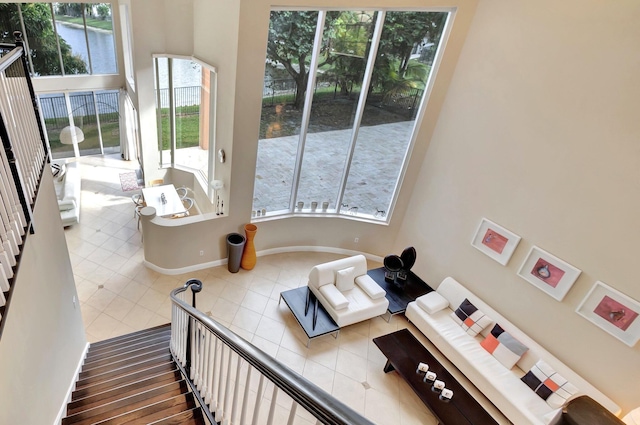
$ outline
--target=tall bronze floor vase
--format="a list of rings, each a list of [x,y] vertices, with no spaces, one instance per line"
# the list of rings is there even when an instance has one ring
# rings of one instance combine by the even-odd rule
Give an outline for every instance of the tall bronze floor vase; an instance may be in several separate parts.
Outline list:
[[[256,264],[256,252],[254,242],[254,238],[257,231],[257,226],[253,224],[246,224],[244,227],[246,238],[246,242],[245,244],[240,266],[246,270],[250,270],[254,268]]]

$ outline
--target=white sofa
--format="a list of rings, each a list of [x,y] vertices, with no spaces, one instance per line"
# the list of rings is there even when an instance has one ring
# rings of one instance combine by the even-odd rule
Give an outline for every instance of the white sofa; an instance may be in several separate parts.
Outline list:
[[[378,316],[385,313],[389,303],[385,296],[385,291],[368,276],[366,259],[362,254],[329,262],[314,266],[309,275],[308,287],[333,319],[338,326],[342,327]]]
[[[426,294],[408,305],[405,315],[511,422],[518,425],[531,424],[548,424],[555,423],[561,415],[562,407],[552,407],[521,380],[538,360],[544,361],[578,390],[571,398],[581,395],[588,395],[617,416],[620,412],[620,407],[614,402],[590,384],[484,302],[451,277],[447,277],[434,292],[440,295],[448,302],[448,306],[438,311],[430,307],[434,299],[442,299],[436,295]],[[524,354],[512,369],[508,369],[479,344],[491,331],[496,322],[509,334],[528,347],[528,351]],[[491,319],[491,323],[477,336],[471,336],[450,316],[466,298]]]
[[[81,178],[80,170],[76,162],[67,162],[64,160],[56,160],[51,163],[63,166],[64,171],[61,176],[54,175],[53,179],[61,218],[63,226],[66,227],[79,222],[80,214]]]

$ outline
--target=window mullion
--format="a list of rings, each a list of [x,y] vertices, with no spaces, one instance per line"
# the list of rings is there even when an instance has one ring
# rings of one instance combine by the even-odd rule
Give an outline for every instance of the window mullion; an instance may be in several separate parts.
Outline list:
[[[52,24],[54,32],[56,36],[56,42],[58,54],[58,58],[60,63],[61,69],[61,76],[65,76],[64,62],[62,56],[60,44],[59,35],[56,27],[56,23],[55,16],[53,8],[53,3],[49,3],[50,11],[52,20]]]
[[[372,36],[371,45],[368,57],[358,103],[354,119],[353,128],[349,147],[337,198],[336,211],[340,211],[353,157],[360,126],[366,103],[368,91],[371,81],[379,44],[381,36],[386,13],[385,11],[379,11],[375,27]]]
[[[301,124],[297,154],[292,184],[292,187],[289,210],[294,211],[298,191],[305,146],[313,99],[313,89],[315,86],[317,68],[322,42],[326,12],[324,11],[319,11],[318,16],[316,31],[314,38],[313,50],[310,65],[306,92]],[[305,64],[299,64],[301,68]]]
[[[176,112],[174,95],[173,76],[173,60],[170,56],[168,59],[168,86],[169,108],[169,121],[170,143],[170,152],[171,162],[170,166],[175,168],[175,160],[176,138],[176,127],[175,116]]]
[[[77,158],[79,157],[79,149],[78,144],[76,138],[75,124],[73,114],[72,106],[70,100],[69,92],[65,92],[64,95],[66,106],[67,107],[69,124],[72,136],[74,156]]]
[[[90,46],[87,29],[86,20],[85,3],[81,3],[84,29],[85,41],[87,48],[87,56],[89,67],[89,72],[92,76],[93,74],[92,62],[90,50]]]
[[[23,40],[25,44],[25,48],[27,53],[27,57],[29,64],[30,71],[33,76],[35,76],[31,51],[28,40],[28,35],[26,31],[23,17],[21,7],[21,3],[15,3],[18,11],[18,15],[23,36]],[[46,136],[46,131],[44,133]]]
[[[101,126],[97,99],[96,92],[92,90],[92,95],[94,106],[94,110],[96,118],[96,124],[98,133],[98,137],[100,148],[101,154],[104,155],[104,148],[102,134],[102,130]]]

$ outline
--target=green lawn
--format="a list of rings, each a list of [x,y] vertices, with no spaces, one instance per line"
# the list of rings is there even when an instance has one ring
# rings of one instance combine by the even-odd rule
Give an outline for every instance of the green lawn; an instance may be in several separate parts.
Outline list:
[[[199,146],[199,114],[190,114],[188,115],[178,115],[176,119],[176,148],[196,147]],[[169,150],[169,118],[168,114],[162,114],[162,150]]]
[[[119,122],[113,122],[111,123],[106,123],[101,125],[102,130],[103,144],[104,147],[108,147],[119,146],[120,142],[119,129]],[[99,149],[100,147],[98,135],[98,127],[94,124],[84,125],[82,129],[86,139],[78,145],[81,150]],[[52,153],[61,152],[67,152],[73,149],[71,145],[62,144],[59,139],[60,129],[56,130],[49,130],[48,132],[50,145]]]
[[[99,29],[111,31],[113,30],[112,21],[108,20],[102,20],[89,17],[86,17],[86,23],[87,27],[91,27]],[[83,25],[83,17],[73,17],[61,15],[56,15],[55,18],[58,21],[67,22],[75,24]]]

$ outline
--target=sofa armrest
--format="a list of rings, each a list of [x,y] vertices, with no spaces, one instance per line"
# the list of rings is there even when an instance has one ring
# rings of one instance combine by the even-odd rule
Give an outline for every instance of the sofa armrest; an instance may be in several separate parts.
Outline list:
[[[76,208],[76,204],[75,200],[69,199],[67,200],[60,200],[58,201],[59,211],[63,211],[72,210]]]
[[[385,297],[386,293],[369,275],[366,274],[359,276],[355,279],[355,283],[372,299],[379,299]]]
[[[345,296],[332,284],[322,285],[319,289],[320,293],[324,296],[334,310],[341,310],[347,308],[349,304],[349,302]]]

